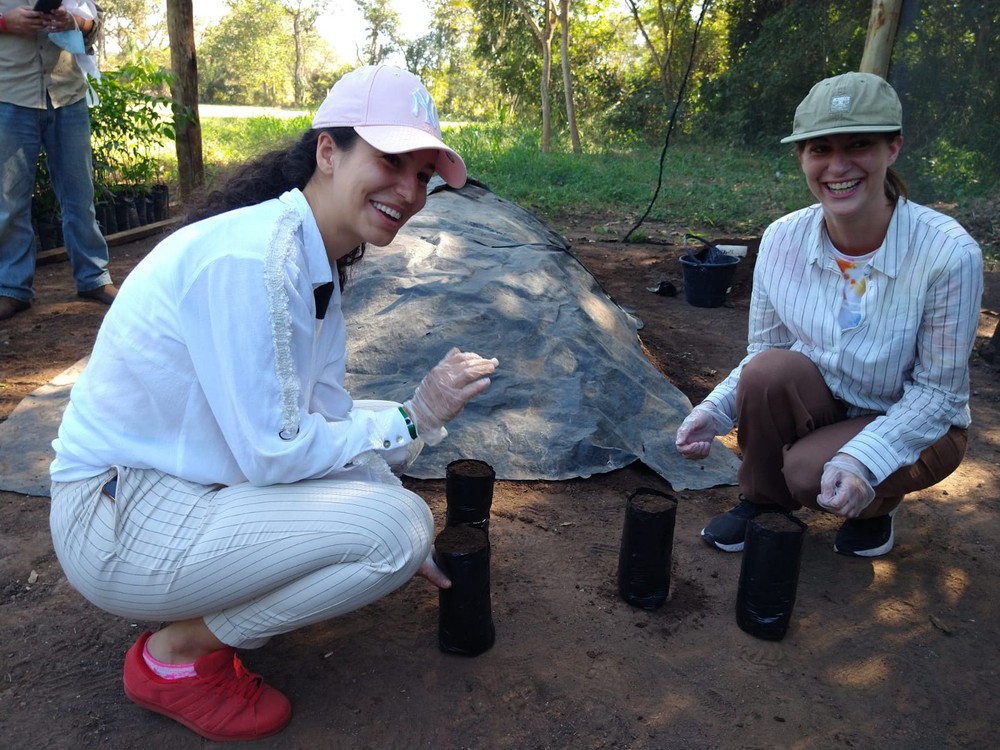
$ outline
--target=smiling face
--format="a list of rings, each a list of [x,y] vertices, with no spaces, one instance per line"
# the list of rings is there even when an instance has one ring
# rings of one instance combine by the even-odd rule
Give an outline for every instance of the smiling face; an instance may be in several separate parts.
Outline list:
[[[883,134],[875,133],[848,134],[841,133],[807,140],[798,151],[798,159],[810,190],[823,206],[824,215],[828,222],[844,219],[858,220],[883,216],[887,208],[891,213],[892,203],[886,198],[884,186],[887,170],[896,160],[902,145],[902,137],[897,135],[890,140]]]
[[[321,133],[317,145],[317,169],[303,191],[316,219],[332,264],[363,242],[384,246],[392,241],[401,227],[427,203],[426,185],[434,173],[437,151],[432,149],[396,154],[379,152],[359,137],[349,149],[339,149],[327,133]]]

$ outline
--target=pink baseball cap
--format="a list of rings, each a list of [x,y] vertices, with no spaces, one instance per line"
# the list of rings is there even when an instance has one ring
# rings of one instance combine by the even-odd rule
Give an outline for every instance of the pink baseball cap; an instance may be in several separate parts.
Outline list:
[[[425,149],[436,149],[438,153],[435,169],[450,186],[458,188],[465,184],[467,175],[465,163],[457,153],[443,142],[436,108],[427,90],[418,77],[407,71],[391,66],[362,66],[348,73],[336,82],[314,116],[311,128],[340,127],[353,127],[361,138],[374,148],[385,153],[402,153]]]

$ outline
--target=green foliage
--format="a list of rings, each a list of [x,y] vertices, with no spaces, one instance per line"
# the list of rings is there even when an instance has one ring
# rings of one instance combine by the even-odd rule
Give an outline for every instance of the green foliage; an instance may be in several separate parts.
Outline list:
[[[115,68],[139,56],[146,57],[161,65],[169,66],[169,55],[165,15],[161,8],[161,3],[150,0],[102,0],[99,4],[104,12],[102,33],[103,39],[102,50],[106,57],[102,63],[102,67]]]
[[[332,52],[316,31],[316,19],[325,0],[310,2],[282,2],[278,0],[226,0],[229,11],[218,23],[207,30],[198,47],[200,96],[202,102],[266,106],[309,105],[322,100],[331,82],[343,72],[331,64]]]
[[[983,194],[1000,181],[1000,44],[1000,6],[992,0],[964,0],[960,2],[918,4],[916,11],[904,12],[889,78],[899,93],[903,104],[905,148],[902,170],[916,190],[927,200],[953,200],[964,195]]]
[[[37,158],[35,179],[32,197],[32,216],[40,222],[53,224],[58,222],[60,218],[60,208],[52,186],[46,158],[43,152],[40,152]]]
[[[871,6],[871,0],[836,0],[821,4],[806,0],[787,0],[783,2],[760,2],[752,4],[754,13],[745,16],[737,15],[737,25],[730,30],[730,68],[716,72],[706,71],[707,79],[703,88],[703,105],[698,114],[696,126],[699,131],[735,144],[771,146],[789,132],[795,108],[814,83],[826,77],[857,69],[862,56]],[[739,3],[730,2],[730,10],[739,10]]]
[[[385,62],[392,53],[401,48],[399,33],[400,18],[398,14],[393,8],[389,0],[354,0],[367,23],[364,41],[360,54],[363,64],[376,65]]]
[[[206,118],[202,120],[203,157],[205,164],[217,167],[238,164],[269,150],[279,147],[297,138],[311,126],[311,116],[284,118],[262,116],[250,118]]]
[[[636,220],[645,210],[657,185],[658,153],[645,144],[612,146],[583,156],[571,154],[563,138],[562,148],[543,155],[538,149],[539,132],[530,128],[512,128],[488,124],[464,126],[448,133],[447,140],[465,159],[472,177],[486,184],[497,194],[534,211],[547,220],[566,215],[616,215],[623,220]],[[791,153],[766,154],[748,150],[734,151],[688,141],[669,146],[665,162],[664,185],[649,218],[683,225],[716,227],[723,231],[738,233],[761,231],[768,223],[783,214],[812,202]]]
[[[545,155],[538,150],[539,130],[496,118],[488,122],[445,127],[445,140],[465,158],[471,178],[487,185],[497,195],[530,209],[555,226],[565,217],[594,218],[595,232],[621,237],[645,211],[657,186],[660,149],[633,139],[608,140],[604,146],[580,155],[572,153],[565,133],[556,134],[553,151]],[[793,149],[731,148],[724,144],[686,136],[672,140],[665,155],[663,185],[649,219],[701,231],[712,229],[720,235],[758,235],[773,219],[814,202],[801,175]],[[310,126],[310,117],[286,119],[259,117],[255,118],[209,118],[202,120],[207,172],[211,172],[290,142]],[[988,252],[999,250],[996,197],[969,196],[948,210],[970,229]],[[953,179],[939,167],[928,168],[932,180]]]
[[[148,185],[158,178],[158,154],[165,142],[175,138],[170,106],[169,86],[172,74],[144,58],[139,58],[115,70],[103,72],[101,82],[94,82],[100,100],[97,106],[90,109],[90,119],[94,160],[95,184],[107,186],[120,183],[134,185]]]
[[[293,101],[293,89],[291,75],[292,51],[290,46],[291,26],[277,0],[227,0],[231,12],[208,30],[199,46],[199,88],[202,101],[213,103],[251,104],[273,106]]]

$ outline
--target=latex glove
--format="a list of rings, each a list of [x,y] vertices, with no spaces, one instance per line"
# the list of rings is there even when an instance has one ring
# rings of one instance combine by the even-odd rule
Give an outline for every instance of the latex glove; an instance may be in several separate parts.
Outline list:
[[[424,577],[439,588],[446,589],[451,587],[451,582],[439,567],[438,567],[434,558],[434,549],[432,545],[431,550],[427,557],[418,570],[417,575]]]
[[[708,456],[715,436],[727,434],[733,427],[733,422],[713,405],[709,403],[702,403],[695,407],[678,428],[675,441],[676,448],[681,455],[689,459],[703,459]]]
[[[437,445],[447,434],[444,425],[456,417],[470,400],[485,391],[491,383],[490,376],[499,364],[497,359],[486,359],[472,352],[461,352],[456,346],[422,379],[411,400],[402,404],[413,420],[419,436],[429,445]]]
[[[847,454],[839,453],[825,464],[820,486],[821,490],[816,502],[822,507],[836,514],[849,518],[857,518],[875,497],[875,491],[871,484],[869,470],[861,461]]]

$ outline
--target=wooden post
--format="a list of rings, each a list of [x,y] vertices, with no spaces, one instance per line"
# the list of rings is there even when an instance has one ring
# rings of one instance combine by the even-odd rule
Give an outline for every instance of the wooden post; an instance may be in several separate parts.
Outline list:
[[[873,0],[866,41],[859,72],[873,73],[886,79],[902,6],[904,0]]]
[[[167,23],[173,76],[172,93],[175,104],[175,129],[181,199],[185,199],[204,182],[202,143],[198,105],[198,84],[192,0],[167,0]]]

